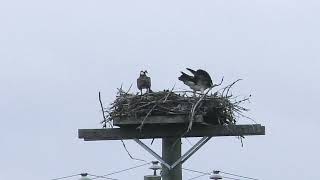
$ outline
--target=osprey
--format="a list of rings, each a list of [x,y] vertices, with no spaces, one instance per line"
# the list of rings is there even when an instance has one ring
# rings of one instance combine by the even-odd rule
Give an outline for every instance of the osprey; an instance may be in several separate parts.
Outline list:
[[[151,89],[151,81],[150,77],[149,77],[145,74],[149,73],[145,70],[146,71],[140,71],[140,75],[138,79],[137,80],[137,86],[141,93],[142,96],[142,90],[145,89],[146,89],[146,92],[150,92],[151,91],[150,87]]]
[[[203,94],[205,90],[209,88],[213,85],[210,75],[205,71],[201,69],[199,69],[196,71],[189,68],[185,68],[193,74],[193,76],[191,76],[183,72],[181,72],[182,74],[178,79],[191,88],[194,92],[199,91]]]

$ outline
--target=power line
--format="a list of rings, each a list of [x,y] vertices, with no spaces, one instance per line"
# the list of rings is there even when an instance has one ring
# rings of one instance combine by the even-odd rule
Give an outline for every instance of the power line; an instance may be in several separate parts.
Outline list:
[[[193,180],[204,176],[208,174],[203,174],[189,179],[187,180]]]
[[[87,174],[94,177],[94,179],[102,178],[107,179],[113,180],[117,180],[119,179],[110,178],[97,175],[91,174]]]
[[[150,164],[150,162],[149,162],[147,163],[146,163],[139,165],[129,168],[117,171],[107,174],[94,178],[92,179],[96,179],[109,176],[115,174],[127,171],[133,169],[144,166],[148,164]]]
[[[206,173],[204,174],[202,174],[198,176],[188,179],[188,180],[192,180],[205,176],[209,174]],[[232,177],[221,176],[226,179],[236,180],[240,180],[242,179],[230,178]]]
[[[245,176],[243,176],[239,175],[226,172],[222,171],[220,171],[221,173],[230,175],[244,178],[254,180],[260,180],[258,179]]]
[[[199,178],[205,175],[210,175],[210,173],[200,171],[186,168],[181,168],[187,171],[198,173],[202,174],[202,175],[194,177],[194,178],[189,179],[189,180]],[[218,171],[224,174],[230,175],[243,178],[254,180],[260,180],[258,179],[245,176],[243,176],[235,174],[222,171]],[[240,180],[240,179],[229,177],[223,176],[223,178],[234,180]]]
[[[119,179],[110,178],[96,175],[92,174],[85,173],[88,175],[95,177],[94,179],[101,178],[113,180],[117,180]],[[73,177],[81,175],[82,174],[73,174],[75,175],[71,175],[57,178],[53,179],[49,179],[52,180],[59,180]]]
[[[58,180],[72,177],[78,176],[81,174],[73,174],[75,175],[71,175],[57,178],[51,179],[49,180]]]
[[[181,168],[187,171],[199,173],[205,175],[210,175],[210,173],[203,172],[199,171],[186,168]]]
[[[238,179],[229,177],[221,176],[226,179],[236,180],[240,180],[242,179]]]
[[[110,175],[119,173],[127,171],[133,169],[144,166],[148,164],[150,164],[150,162],[146,163],[132,167],[125,169],[117,171],[104,175],[100,176],[99,175],[89,174],[88,172],[88,175],[95,177],[91,179],[96,179],[101,178],[113,180],[117,180],[119,179],[110,178],[106,176],[110,176]],[[59,180],[73,177],[81,175],[81,173],[77,173],[79,174],[68,175],[70,176],[65,176],[57,178],[51,179],[49,180]]]

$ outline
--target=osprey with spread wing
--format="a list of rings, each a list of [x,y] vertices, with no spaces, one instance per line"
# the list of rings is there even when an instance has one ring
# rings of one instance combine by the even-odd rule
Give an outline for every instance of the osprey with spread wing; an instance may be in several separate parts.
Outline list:
[[[199,69],[196,71],[189,68],[186,69],[191,72],[194,75],[192,76],[187,74],[183,72],[181,72],[182,74],[178,79],[191,88],[194,92],[199,91],[203,94],[205,90],[209,88],[213,85],[210,75],[205,71],[201,69]]]

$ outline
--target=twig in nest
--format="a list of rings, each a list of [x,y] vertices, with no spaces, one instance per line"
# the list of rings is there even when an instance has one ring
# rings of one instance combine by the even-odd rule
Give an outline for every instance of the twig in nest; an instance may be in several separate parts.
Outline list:
[[[172,87],[171,91],[169,91],[165,98],[163,102],[164,104],[167,100],[167,99],[169,96],[173,91],[176,84],[175,83],[173,87]],[[152,145],[155,139],[154,137],[151,142],[151,146]],[[141,129],[140,130],[141,132]]]
[[[237,82],[242,80],[243,79],[238,79],[229,85],[223,88],[221,89],[223,89],[222,94],[222,96],[227,89],[227,92],[225,96],[227,96],[232,86],[237,83]]]
[[[99,100],[102,113],[103,117],[104,120],[102,121],[103,125],[103,128],[106,128],[106,123],[109,123],[110,127],[113,127],[112,123],[106,118],[104,109],[103,104],[101,98],[101,94],[99,90]]]
[[[128,94],[131,89],[133,84],[131,83],[130,87],[129,88],[125,94]]]
[[[163,102],[164,104],[167,100],[167,99],[171,93],[172,93],[174,89],[176,84],[174,84],[174,85],[170,91],[168,93],[165,98]]]
[[[243,146],[243,140],[241,139],[245,138],[243,136],[239,136],[242,148]]]
[[[172,92],[179,93],[183,93],[184,96],[186,93],[190,93],[198,95],[202,95],[202,93],[200,92],[196,92],[184,89],[182,90],[176,90]]]
[[[123,92],[122,87],[123,87],[123,83],[122,82],[120,88],[117,88],[119,94],[121,94]]]
[[[154,137],[151,142],[151,146],[152,145],[155,139]]]
[[[219,86],[222,84],[224,78],[222,78],[220,83],[219,84],[215,84],[209,88],[205,94],[203,94],[193,107],[191,110],[191,114],[189,123],[187,132],[191,130],[193,121],[194,120],[195,112],[196,109],[199,104],[204,98],[214,87]]]
[[[145,121],[154,109],[157,105],[156,103],[150,110],[144,118],[142,122],[141,121],[141,125],[140,125],[136,128],[139,129],[141,131]]]
[[[145,121],[152,112],[158,105],[161,101],[160,102],[161,98],[160,100],[154,102],[155,104],[153,106],[148,112],[144,118],[141,123],[137,128],[138,129],[141,131]],[[161,102],[164,103],[168,100],[167,99],[174,89],[175,85],[173,87],[167,94],[164,98],[165,99]],[[153,102],[149,102],[147,105],[151,104]]]

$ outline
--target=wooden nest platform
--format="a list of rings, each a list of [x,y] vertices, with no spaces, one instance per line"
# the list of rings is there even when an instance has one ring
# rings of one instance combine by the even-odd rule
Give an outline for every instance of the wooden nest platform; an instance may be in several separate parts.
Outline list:
[[[176,124],[184,125],[188,125],[191,130],[192,124],[204,126],[209,125],[235,125],[237,117],[244,116],[243,113],[249,110],[241,106],[241,103],[250,99],[248,98],[244,98],[240,100],[236,100],[236,98],[229,94],[229,90],[234,83],[216,92],[209,94],[210,89],[204,94],[198,94],[194,95],[191,91],[172,91],[166,90],[157,92],[153,92],[141,95],[139,94],[135,94],[123,91],[121,87],[119,90],[115,100],[108,109],[104,109],[106,115],[102,123],[105,128],[108,124],[123,127],[130,127],[134,126],[140,129],[144,126],[161,125],[171,125]]]

